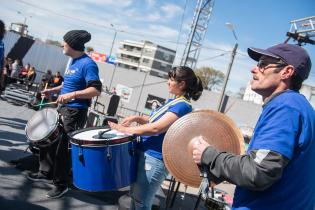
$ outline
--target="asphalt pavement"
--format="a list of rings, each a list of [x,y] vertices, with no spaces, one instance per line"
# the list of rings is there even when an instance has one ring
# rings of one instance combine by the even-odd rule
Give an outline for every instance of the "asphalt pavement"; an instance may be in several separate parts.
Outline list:
[[[27,122],[36,111],[30,109],[26,106],[16,105],[0,99],[0,190],[0,209],[7,210],[42,210],[46,209],[59,210],[68,210],[72,209],[89,210],[122,210],[118,204],[119,198],[124,195],[128,194],[128,190],[100,192],[95,193],[82,191],[73,187],[62,198],[56,199],[50,199],[45,196],[52,186],[46,183],[32,182],[26,178],[26,174],[37,169],[38,165],[37,156],[32,155],[32,152],[26,150],[28,144],[24,130]],[[172,209],[179,209],[184,210],[193,209],[197,199],[198,189],[188,189],[186,194],[179,192],[176,198]],[[167,193],[167,182],[163,184],[164,188],[159,191],[157,198],[160,204],[160,209],[165,209],[165,197]],[[234,190],[234,186],[227,184],[223,184],[220,188],[226,191],[231,197]],[[205,209],[202,201],[198,209]]]

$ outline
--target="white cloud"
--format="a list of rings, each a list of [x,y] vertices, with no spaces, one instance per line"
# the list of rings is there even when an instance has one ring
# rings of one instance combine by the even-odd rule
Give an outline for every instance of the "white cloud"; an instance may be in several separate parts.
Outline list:
[[[118,8],[122,7],[126,7],[130,6],[133,2],[133,0],[82,0],[85,2],[89,4],[101,5],[113,7],[118,7]]]
[[[150,13],[147,17],[147,20],[153,22],[154,22],[161,19],[161,16],[159,12],[152,12],[154,13]]]
[[[148,8],[153,8],[151,7],[155,6],[157,0],[145,0],[146,3]]]
[[[176,38],[178,34],[178,31],[173,29],[173,28],[168,27],[163,25],[150,25],[148,28],[147,33],[153,35],[153,36],[157,36],[162,38],[166,38],[168,40],[174,40],[174,38]]]
[[[182,8],[174,4],[166,4],[161,7],[161,11],[164,13],[165,17],[169,18],[173,18],[173,17],[177,16],[183,12]]]

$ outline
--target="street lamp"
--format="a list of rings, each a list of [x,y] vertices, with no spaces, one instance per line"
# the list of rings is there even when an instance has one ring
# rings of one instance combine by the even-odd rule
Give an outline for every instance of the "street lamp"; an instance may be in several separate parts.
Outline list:
[[[111,26],[114,30],[115,31],[113,41],[112,39],[112,43],[109,55],[110,57],[112,54],[113,47],[116,39],[117,34],[117,30],[115,29],[113,24],[110,24]]]
[[[115,29],[113,24],[110,24],[111,26],[114,30],[115,31],[114,36],[112,42],[111,48],[110,50],[109,57],[111,57],[113,48],[116,38],[117,34],[117,30]],[[114,76],[116,69],[116,65],[118,64],[114,64],[114,67],[110,82],[109,86],[109,90],[111,90],[111,88]]]
[[[238,46],[238,40],[232,23],[227,22],[226,25],[228,28],[228,29],[232,30],[233,34],[234,37],[236,42],[232,51],[231,58],[228,68],[227,73],[225,78],[223,88],[220,97],[219,102],[217,107],[217,111],[222,112],[224,112],[224,108],[222,107],[223,103],[223,99],[224,97],[227,84],[232,67],[236,53]]]

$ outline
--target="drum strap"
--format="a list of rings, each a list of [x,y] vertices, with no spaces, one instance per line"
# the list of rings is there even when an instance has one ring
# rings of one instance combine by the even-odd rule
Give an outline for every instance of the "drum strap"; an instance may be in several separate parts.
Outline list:
[[[171,101],[163,106],[152,115],[150,116],[149,121],[151,123],[157,118],[165,113],[169,108],[169,107],[181,102],[183,102],[191,106],[191,104],[184,96],[180,96],[182,97],[179,97]]]

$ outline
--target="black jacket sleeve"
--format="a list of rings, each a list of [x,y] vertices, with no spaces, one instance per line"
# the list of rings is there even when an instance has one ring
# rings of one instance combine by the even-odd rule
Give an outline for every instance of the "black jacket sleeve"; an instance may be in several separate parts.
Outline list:
[[[261,191],[266,189],[281,178],[283,170],[288,163],[289,159],[276,152],[268,150],[252,150],[249,154],[243,155],[236,155],[229,153],[224,152],[220,152],[213,147],[210,146],[203,152],[201,160],[201,164],[205,165],[209,168],[210,176],[216,183],[219,179],[221,181],[225,180],[233,184],[240,186],[245,187],[251,190]]]

